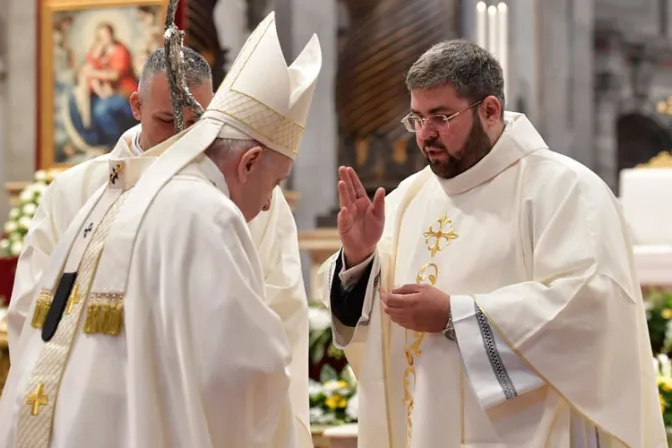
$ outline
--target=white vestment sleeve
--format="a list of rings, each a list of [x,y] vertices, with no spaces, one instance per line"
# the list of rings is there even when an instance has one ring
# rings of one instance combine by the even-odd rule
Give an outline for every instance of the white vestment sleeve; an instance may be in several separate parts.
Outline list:
[[[15,363],[17,354],[13,348],[18,343],[22,329],[31,308],[32,300],[35,296],[38,283],[44,269],[47,265],[51,254],[61,236],[66,229],[60,227],[56,217],[56,206],[61,196],[61,186],[56,178],[45,191],[31,223],[29,230],[24,239],[23,248],[18,260],[12,293],[8,310],[7,324],[8,340],[10,355],[10,362]]]
[[[297,436],[300,448],[312,446],[312,436],[310,431],[308,385],[309,381],[309,361],[308,356],[309,342],[308,302],[302,274],[297,230],[294,217],[281,189],[277,187],[274,192],[270,211],[260,213],[249,225],[254,244],[258,252],[263,272],[266,294],[266,304],[280,317],[292,349],[292,355],[290,388],[293,410],[297,420]]]
[[[292,411],[288,392],[291,351],[282,323],[277,315],[265,304],[262,272],[247,226],[242,217],[226,210],[215,215],[185,207],[190,214],[180,210],[179,221],[185,224],[167,225],[171,230],[160,229],[159,247],[148,245],[138,247],[137,252],[148,252],[147,259],[160,250],[160,264],[149,262],[140,263],[147,274],[161,275],[160,291],[145,291],[153,304],[159,341],[168,338],[162,355],[171,371],[166,371],[174,402],[165,404],[167,408],[186,406],[185,413],[198,419],[195,423],[183,422],[181,433],[193,433],[180,446],[193,446],[198,441],[202,446],[217,447],[282,448],[294,446],[294,428],[291,415]],[[196,427],[200,428],[199,434],[194,433]]]
[[[515,353],[493,329],[486,318],[470,296],[451,296],[451,311],[458,345],[469,382],[481,405],[486,410],[503,402],[543,386],[545,382],[535,374]]]

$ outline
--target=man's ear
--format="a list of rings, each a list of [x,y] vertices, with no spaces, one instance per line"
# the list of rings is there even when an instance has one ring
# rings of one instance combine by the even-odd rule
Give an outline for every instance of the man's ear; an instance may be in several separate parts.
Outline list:
[[[261,146],[254,146],[244,152],[240,159],[238,166],[238,176],[242,184],[246,183],[252,173],[259,168],[261,160],[263,149]]]
[[[489,96],[484,99],[482,108],[483,114],[481,120],[488,124],[493,124],[499,122],[501,118],[502,106],[498,99],[494,96]]]
[[[132,111],[133,116],[137,121],[141,121],[141,110],[142,102],[140,97],[139,92],[135,91],[130,95],[129,101]]]

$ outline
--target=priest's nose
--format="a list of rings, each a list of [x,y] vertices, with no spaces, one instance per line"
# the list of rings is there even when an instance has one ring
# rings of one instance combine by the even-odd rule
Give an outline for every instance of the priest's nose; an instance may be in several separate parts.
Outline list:
[[[429,123],[425,123],[420,129],[417,133],[418,137],[422,140],[424,141],[431,140],[437,137],[438,133],[434,128],[433,126],[428,124]]]

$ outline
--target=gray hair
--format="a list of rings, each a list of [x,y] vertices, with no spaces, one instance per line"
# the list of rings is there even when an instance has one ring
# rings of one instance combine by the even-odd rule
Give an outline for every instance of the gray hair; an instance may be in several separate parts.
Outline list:
[[[216,163],[225,163],[231,158],[256,146],[260,146],[264,151],[269,150],[264,145],[255,140],[251,139],[242,140],[236,139],[229,139],[217,138],[204,153]]]
[[[212,84],[212,74],[211,69],[207,61],[198,53],[194,50],[188,47],[182,47],[185,78],[188,86],[198,86],[207,83]],[[166,69],[165,52],[163,48],[160,48],[151,53],[144,64],[139,83],[139,91],[142,96],[152,78],[158,75],[166,76]]]
[[[500,64],[490,53],[474,43],[460,39],[441,42],[434,45],[421,56],[411,67],[406,76],[406,84],[408,89],[429,89],[450,83],[456,90],[459,96],[466,99],[470,102],[476,102],[482,100],[488,96],[495,96],[501,104],[503,114],[505,104],[503,70]]]

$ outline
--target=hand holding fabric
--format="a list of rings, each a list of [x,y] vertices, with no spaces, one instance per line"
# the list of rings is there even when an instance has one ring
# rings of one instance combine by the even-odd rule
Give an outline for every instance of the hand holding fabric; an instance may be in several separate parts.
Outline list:
[[[422,284],[407,284],[388,292],[383,290],[379,291],[385,313],[389,315],[392,321],[405,328],[414,331],[431,333],[443,331],[447,325],[450,309],[450,296],[433,286]]]

